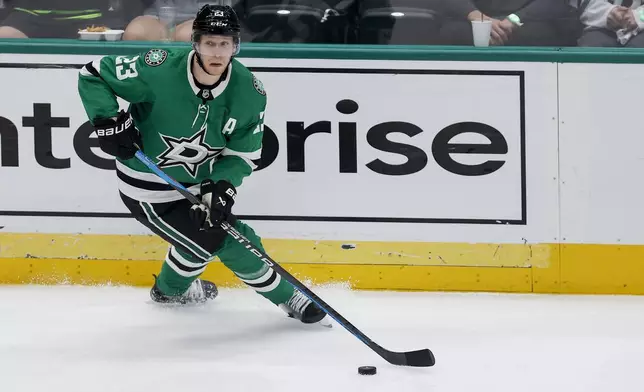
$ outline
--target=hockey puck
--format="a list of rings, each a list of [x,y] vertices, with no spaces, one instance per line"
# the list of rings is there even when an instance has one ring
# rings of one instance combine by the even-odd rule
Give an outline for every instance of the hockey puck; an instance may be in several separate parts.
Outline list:
[[[362,366],[358,368],[358,373],[361,375],[375,375],[377,371],[375,366]]]

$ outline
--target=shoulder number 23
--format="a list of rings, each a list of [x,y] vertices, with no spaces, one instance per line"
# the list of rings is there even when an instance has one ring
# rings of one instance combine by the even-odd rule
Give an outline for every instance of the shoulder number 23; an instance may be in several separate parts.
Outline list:
[[[119,80],[124,80],[130,78],[134,78],[139,75],[136,69],[136,62],[140,56],[136,56],[132,58],[127,58],[122,56],[118,56],[115,60],[116,70],[116,75]]]

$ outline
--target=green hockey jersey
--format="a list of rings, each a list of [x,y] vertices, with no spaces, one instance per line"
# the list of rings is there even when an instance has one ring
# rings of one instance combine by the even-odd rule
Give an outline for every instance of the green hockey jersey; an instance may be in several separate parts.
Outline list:
[[[216,182],[222,178],[237,187],[255,168],[261,156],[266,94],[262,84],[250,71],[234,58],[214,88],[198,85],[192,73],[192,60],[195,52],[189,48],[168,49],[155,49],[133,56],[106,56],[84,66],[80,72],[78,84],[79,93],[90,122],[94,123],[95,119],[116,117],[119,109],[117,96],[130,103],[129,110],[142,137],[143,151],[171,176],[188,187],[193,193],[197,193],[201,180],[209,178]],[[154,203],[179,200],[183,197],[154,174],[135,158],[116,161],[119,189],[123,194],[136,200]]]

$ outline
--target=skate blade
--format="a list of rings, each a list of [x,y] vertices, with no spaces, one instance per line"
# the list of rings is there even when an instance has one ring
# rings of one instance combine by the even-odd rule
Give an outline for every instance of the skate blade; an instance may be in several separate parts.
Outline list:
[[[151,306],[166,309],[170,309],[193,308],[200,308],[208,306],[208,301],[202,302],[188,302],[184,303],[176,302],[158,302],[151,300],[145,302]]]
[[[333,326],[330,317],[326,316],[323,319],[318,322],[319,325],[326,328],[332,328]]]

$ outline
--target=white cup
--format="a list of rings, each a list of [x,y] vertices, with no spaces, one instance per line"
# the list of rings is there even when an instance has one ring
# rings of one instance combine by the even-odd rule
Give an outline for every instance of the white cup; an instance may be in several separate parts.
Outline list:
[[[472,26],[474,46],[481,47],[485,47],[489,46],[492,24],[491,20],[487,20],[479,21],[481,20],[471,21]]]

